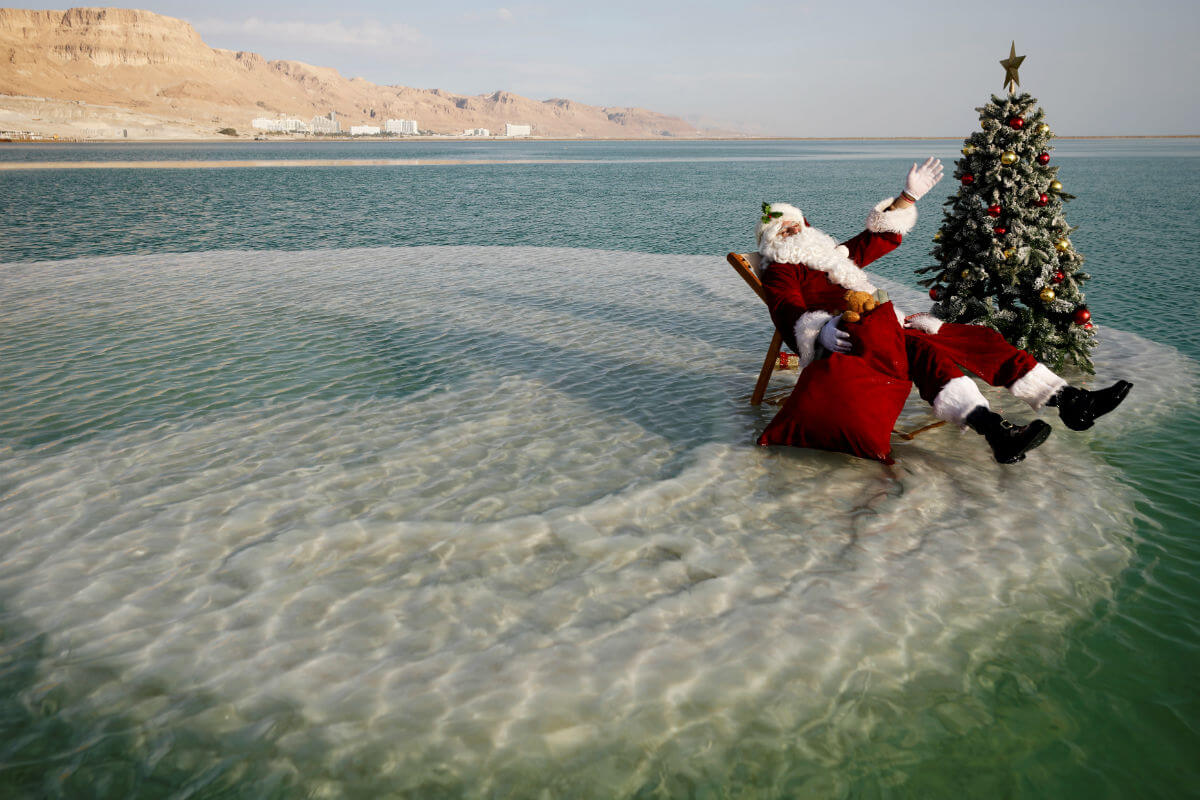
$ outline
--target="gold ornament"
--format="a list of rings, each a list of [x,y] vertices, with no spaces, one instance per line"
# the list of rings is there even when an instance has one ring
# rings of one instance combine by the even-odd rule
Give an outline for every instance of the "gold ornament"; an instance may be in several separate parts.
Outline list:
[[[1063,186],[1061,182],[1055,180],[1050,183],[1049,188],[1051,192],[1058,193],[1062,193]]]
[[[1015,52],[1015,39],[1011,45],[1009,58],[999,62],[1005,69],[1004,85],[1010,93],[1014,92],[1015,86],[1020,86],[1019,82],[1018,69],[1026,56],[1017,56]]]
[[[1042,122],[1037,126],[1036,130],[1039,135],[1046,135],[1050,133],[1050,126],[1046,123]]]
[[[989,122],[989,120],[985,119],[981,119],[980,122],[981,128],[985,129],[986,130],[988,126]]]
[[[973,145],[967,144],[961,150],[962,154],[968,156],[973,154],[976,149]]]
[[[1012,151],[1005,151],[1001,157],[1001,163],[1005,165],[1011,165],[1017,162],[1018,156]]]
[[[933,237],[933,241],[938,242],[936,241],[941,241],[942,237],[942,234],[940,230],[936,232],[935,233]]]
[[[962,279],[967,279],[970,275],[970,270],[968,269],[964,269],[960,274]]]
[[[1067,252],[1071,247],[1071,243],[1068,239],[1064,237],[1056,241],[1055,246],[1056,250],[1060,252]]]
[[[1054,290],[1050,287],[1046,287],[1041,290],[1040,295],[1041,300],[1048,303],[1054,301],[1056,294]]]
[[[1014,256],[1016,252],[1014,248],[1008,248],[1003,251],[1003,255],[1005,260],[1010,260]]]

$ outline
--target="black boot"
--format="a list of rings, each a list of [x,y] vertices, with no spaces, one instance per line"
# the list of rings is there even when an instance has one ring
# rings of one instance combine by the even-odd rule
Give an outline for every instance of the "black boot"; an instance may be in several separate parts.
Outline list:
[[[1043,421],[1036,419],[1024,426],[1016,426],[984,406],[979,406],[968,415],[965,421],[973,430],[983,435],[991,448],[996,462],[1004,464],[1012,464],[1024,460],[1026,452],[1042,444],[1051,433],[1051,427]]]
[[[1120,380],[1108,388],[1092,391],[1066,386],[1047,401],[1047,405],[1058,407],[1061,419],[1068,428],[1078,431],[1089,429],[1094,423],[1095,419],[1115,409],[1125,398],[1132,386],[1128,381]]]

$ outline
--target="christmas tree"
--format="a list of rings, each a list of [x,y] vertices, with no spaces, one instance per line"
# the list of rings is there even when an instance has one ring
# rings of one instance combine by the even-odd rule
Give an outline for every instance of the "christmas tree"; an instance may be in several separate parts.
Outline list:
[[[1001,62],[1006,68],[1007,97],[992,96],[989,103],[979,109],[981,130],[966,138],[954,174],[960,185],[957,193],[946,201],[947,210],[932,253],[938,264],[917,270],[920,274],[934,274],[920,283],[930,287],[934,314],[945,321],[988,325],[1001,333],[1008,341],[1057,369],[1069,364],[1090,373],[1095,372],[1089,354],[1096,341],[1082,286],[1090,277],[1082,271],[1083,257],[1075,250],[1068,236],[1072,231],[1063,214],[1064,203],[1073,197],[1064,192],[1050,154],[1053,134],[1036,99],[1027,93],[1014,94],[1018,81],[1016,68],[1024,57],[1015,56],[1015,43],[1009,59]]]

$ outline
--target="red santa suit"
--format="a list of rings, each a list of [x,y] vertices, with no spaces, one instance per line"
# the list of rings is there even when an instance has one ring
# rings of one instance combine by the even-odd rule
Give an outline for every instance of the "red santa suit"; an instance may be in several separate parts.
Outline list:
[[[771,210],[782,215],[758,226],[759,251],[764,265],[761,276],[773,321],[788,347],[797,353],[802,370],[825,353],[816,340],[826,322],[846,310],[845,291],[877,292],[862,268],[896,248],[916,223],[916,206],[888,211],[894,199],[888,198],[872,209],[863,232],[840,245],[828,235],[806,224],[800,233],[786,237],[777,235],[786,223],[804,219],[798,208],[784,204],[771,204]],[[926,313],[905,318],[888,302],[868,314],[895,313],[902,327],[840,322],[851,335],[852,354],[833,354],[834,359],[870,357],[873,351],[894,352],[900,348],[893,338],[901,336],[904,358],[892,354],[884,373],[902,375],[914,384],[938,417],[964,426],[966,416],[977,407],[989,405],[973,381],[963,373],[963,367],[991,385],[1006,387],[1016,396],[1038,409],[1067,383],[1023,350],[1013,347],[992,329],[980,326],[945,323]],[[826,380],[837,380],[835,367]]]

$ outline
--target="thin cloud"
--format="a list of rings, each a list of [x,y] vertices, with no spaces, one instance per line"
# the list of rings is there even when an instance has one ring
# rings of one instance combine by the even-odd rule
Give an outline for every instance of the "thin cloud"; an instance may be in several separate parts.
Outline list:
[[[231,35],[279,40],[294,43],[346,47],[380,49],[417,46],[425,43],[425,38],[417,28],[403,24],[385,24],[371,20],[355,25],[346,25],[340,20],[325,22],[313,22],[293,20],[277,21],[251,17],[241,21],[212,19],[193,22],[193,26],[203,34]]]
[[[511,22],[515,17],[512,11],[507,8],[499,8],[494,11],[480,12],[470,12],[459,15],[460,22],[473,24],[482,23],[502,22],[504,23]]]

